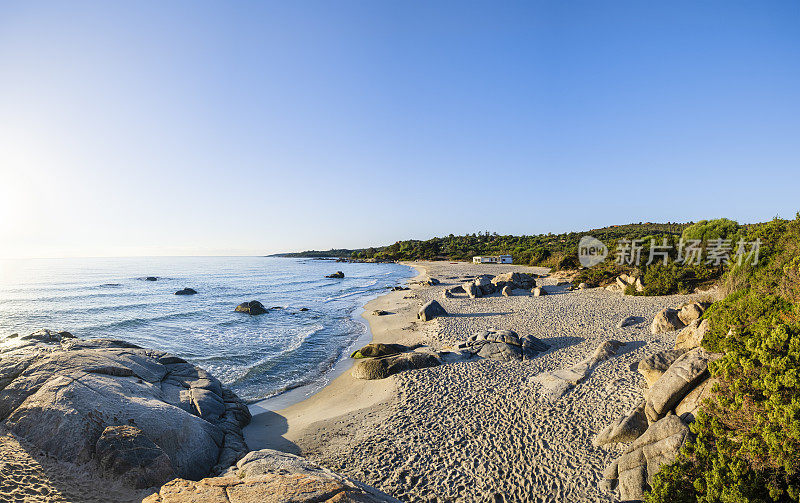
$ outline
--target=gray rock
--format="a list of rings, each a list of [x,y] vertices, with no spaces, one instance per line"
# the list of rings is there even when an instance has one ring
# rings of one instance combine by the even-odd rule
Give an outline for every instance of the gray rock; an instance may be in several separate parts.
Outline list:
[[[623,455],[604,471],[604,477],[612,481],[611,486],[618,485],[621,501],[639,501],[643,499],[644,492],[649,490],[653,478],[663,464],[671,463],[675,459],[689,432],[688,428],[676,415],[669,415],[653,424],[624,451]],[[612,483],[617,479],[617,484]]]
[[[673,349],[671,350],[664,350],[651,355],[639,362],[637,369],[640,374],[644,377],[649,388],[663,375],[676,360],[687,351],[683,349]]]
[[[70,462],[85,462],[95,457],[97,441],[108,426],[134,425],[169,457],[172,466],[178,476],[195,479],[228,467],[218,464],[224,459],[234,462],[247,451],[240,429],[251,419],[247,407],[232,393],[222,387],[219,381],[202,369],[168,353],[145,349],[123,341],[67,339],[60,344],[41,343],[27,352],[12,356],[0,355],[0,424],[51,456]],[[227,450],[223,458],[223,446],[241,444],[241,451]],[[49,351],[35,351],[46,345]]]
[[[684,325],[688,325],[702,316],[707,306],[707,304],[696,302],[684,306],[679,310],[678,316],[681,321]]]
[[[535,287],[536,285],[535,277],[533,275],[519,272],[509,272],[500,274],[491,279],[492,284],[494,285],[496,289],[501,289],[507,285],[513,289],[519,288],[520,289],[529,289]]]
[[[638,324],[644,320],[640,317],[634,316],[628,316],[619,322],[617,326],[618,328],[622,328]]]
[[[31,334],[20,337],[19,340],[24,340],[51,343],[58,343],[65,339],[72,339],[76,337],[69,332],[65,331],[56,331],[47,329],[43,329]]]
[[[708,378],[700,383],[691,391],[685,397],[675,408],[675,414],[679,416],[685,423],[690,423],[694,421],[698,411],[704,400],[712,397],[712,387],[717,381],[713,378]]]
[[[582,290],[588,288],[588,285],[584,282],[580,282],[577,288]]]
[[[396,344],[370,343],[351,354],[351,358],[359,359],[360,358],[370,358],[386,356],[402,353],[411,349],[404,345]]]
[[[192,295],[197,294],[197,291],[191,288],[187,287],[175,292],[175,295]]]
[[[235,309],[236,312],[241,312],[246,313],[252,316],[257,315],[263,314],[268,312],[266,308],[258,301],[254,300],[249,302],[245,302],[237,306]]]
[[[450,289],[445,289],[442,291],[442,295],[444,299],[454,298],[453,297],[453,295]]]
[[[327,278],[337,279],[341,279],[344,278],[344,273],[341,271],[337,271],[337,272],[324,276]]]
[[[369,380],[382,379],[404,371],[431,367],[440,365],[441,361],[437,354],[423,350],[417,350],[412,352],[378,358],[373,358],[364,360],[355,365],[351,373],[353,377],[360,379]]]
[[[675,349],[693,349],[701,346],[705,335],[708,331],[710,327],[708,320],[702,320],[696,319],[679,332],[676,338]]]
[[[686,353],[678,358],[668,369],[651,387],[647,395],[646,414],[650,421],[655,421],[663,417],[671,410],[698,384],[708,376],[708,362],[718,357],[701,348],[697,348]]]
[[[656,314],[651,325],[651,333],[656,334],[673,331],[684,327],[685,325],[678,316],[678,311],[670,308],[666,308],[657,314]]]
[[[446,317],[448,314],[446,310],[435,300],[431,300],[421,307],[416,317],[424,322],[429,321],[437,317]]]
[[[95,450],[97,463],[105,476],[118,480],[129,486],[139,489],[161,485],[176,477],[168,455],[157,445],[145,436],[144,432],[139,428],[127,425],[105,427],[96,443]]]
[[[462,288],[463,288],[470,298],[475,298],[482,297],[483,294],[480,288],[477,287],[473,282],[469,282],[464,284]]]
[[[509,330],[490,329],[475,334],[456,346],[457,350],[471,353],[480,357],[502,361],[520,361],[532,358],[539,353],[547,350],[549,346],[534,336],[529,335],[520,337],[516,332]]]
[[[474,281],[475,286],[480,290],[482,295],[490,295],[496,292],[496,286],[492,282],[492,277],[487,275],[483,275],[478,277]]]
[[[541,287],[535,287],[531,289],[531,292],[533,296],[542,296],[547,295],[547,292]]]
[[[460,285],[458,285],[453,287],[452,286],[449,290],[452,294],[466,293],[464,288]]]
[[[503,286],[501,293],[503,297],[504,296],[508,297],[513,295],[513,291],[511,287],[507,286]]]
[[[373,310],[372,313],[373,316],[384,316],[389,314],[387,311],[383,310]]]
[[[632,442],[644,433],[648,428],[648,422],[644,412],[645,406],[644,400],[639,405],[626,414],[617,419],[601,431],[593,440],[593,445],[597,447],[611,443],[623,443]]]

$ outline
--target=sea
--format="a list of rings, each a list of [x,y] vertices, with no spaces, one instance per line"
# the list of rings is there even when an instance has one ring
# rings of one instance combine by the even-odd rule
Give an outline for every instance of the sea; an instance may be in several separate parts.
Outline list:
[[[256,257],[156,257],[148,258],[87,258],[0,260],[0,339],[14,333],[25,335],[43,328],[68,331],[80,339],[113,338],[175,354],[205,369],[249,403],[286,395],[292,390],[302,389],[304,397],[323,387],[345,366],[352,351],[370,339],[368,324],[360,317],[365,303],[417,274],[411,267],[389,263],[347,263],[311,258]],[[239,303],[258,299],[269,311],[257,317],[233,311]],[[186,286],[199,292],[194,295],[174,295]],[[343,280],[324,277],[338,270],[344,273]]]

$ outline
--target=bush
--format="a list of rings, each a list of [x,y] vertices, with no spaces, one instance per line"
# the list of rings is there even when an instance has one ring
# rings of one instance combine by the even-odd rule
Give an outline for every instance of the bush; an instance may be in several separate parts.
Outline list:
[[[714,239],[731,239],[736,235],[740,228],[737,222],[724,218],[710,220],[702,220],[694,224],[687,227],[682,234],[682,238],[686,241],[695,239],[705,242]]]

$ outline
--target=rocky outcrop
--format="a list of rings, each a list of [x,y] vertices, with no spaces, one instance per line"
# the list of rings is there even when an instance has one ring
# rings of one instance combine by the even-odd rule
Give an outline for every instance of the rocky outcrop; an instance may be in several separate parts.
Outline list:
[[[706,303],[695,302],[681,307],[678,313],[678,317],[684,325],[688,325],[701,317],[708,306]]]
[[[677,330],[684,327],[685,325],[678,316],[678,310],[670,308],[665,308],[665,309],[656,314],[651,325],[651,334],[658,334]]]
[[[675,348],[688,350],[696,348],[701,346],[705,335],[708,331],[710,327],[708,320],[704,320],[696,319],[679,332],[676,338]]]
[[[470,336],[466,341],[457,345],[455,350],[469,353],[480,357],[502,361],[520,361],[533,358],[539,353],[548,350],[549,346],[534,336],[528,335],[520,337],[515,331],[507,330],[489,329]]]
[[[241,312],[246,313],[252,316],[263,314],[269,312],[259,301],[253,300],[254,301],[245,302],[237,306],[235,309],[236,312]]]
[[[146,438],[165,453],[175,474],[181,477],[195,479],[224,470],[248,451],[240,429],[251,420],[246,405],[204,370],[165,352],[140,348],[127,342],[107,339],[93,340],[62,338],[61,342],[40,341],[33,347],[13,348],[0,355],[0,424],[51,456],[70,462],[100,461],[114,430],[108,427],[133,426],[143,433],[116,435],[123,445],[128,435],[131,446],[148,444]],[[133,470],[130,481],[147,479],[149,471],[135,465],[128,456],[104,460],[104,468],[114,470],[127,463]],[[147,467],[157,466],[158,452],[151,451]],[[98,441],[105,435],[106,443],[102,442],[98,453]],[[163,474],[165,470],[159,468],[154,472]]]
[[[698,384],[708,377],[708,362],[717,357],[701,348],[697,348],[684,354],[677,359],[658,380],[653,383],[647,395],[645,412],[650,422],[655,422],[666,415]]]
[[[95,451],[98,464],[104,475],[110,478],[116,479],[131,487],[142,489],[150,487],[159,486],[176,477],[168,455],[156,444],[147,437],[142,430],[134,426],[125,425],[107,427],[103,431],[95,446]]]
[[[689,434],[689,429],[681,419],[674,415],[669,415],[652,425],[625,450],[622,456],[606,469],[603,476],[610,482],[607,486],[611,489],[618,488],[621,501],[639,501],[643,499],[644,492],[648,490],[654,476],[662,465],[672,462]]]
[[[351,372],[352,377],[367,380],[382,379],[407,370],[411,370],[437,366],[441,364],[441,359],[436,353],[426,349],[419,349],[414,351],[395,355],[363,360],[356,364]]]
[[[594,438],[592,443],[596,447],[612,443],[623,443],[632,442],[643,434],[648,428],[648,422],[644,412],[645,406],[644,400],[627,414],[620,417],[611,423]]]
[[[447,311],[435,300],[431,300],[422,306],[417,314],[417,318],[424,322],[429,321],[437,317],[444,317],[448,316]]]
[[[547,292],[541,287],[535,287],[531,289],[531,292],[534,297],[541,296],[547,295]]]
[[[476,298],[484,296],[482,292],[473,282],[469,282],[462,285],[462,287],[466,294],[467,293],[470,298]]]
[[[673,350],[666,350],[655,353],[640,361],[638,365],[637,370],[645,379],[649,388],[660,378],[679,357],[683,355],[686,351],[682,349],[675,349]]]
[[[175,292],[175,295],[192,295],[197,294],[197,291],[191,288],[187,287]]]
[[[351,354],[351,358],[359,359],[362,358],[372,358],[398,354],[409,350],[409,347],[399,344],[370,343]]]
[[[340,279],[344,278],[344,273],[341,271],[337,271],[337,272],[324,276],[327,278]]]
[[[513,295],[513,291],[511,287],[509,286],[504,286],[501,292],[502,296],[508,297]]]
[[[705,399],[710,398],[712,393],[713,387],[717,380],[713,378],[707,378],[700,383],[681,400],[675,408],[675,414],[679,416],[684,422],[689,423],[693,422],[696,418],[697,412]]]
[[[493,277],[486,275],[482,275],[475,278],[474,283],[476,287],[481,293],[482,296],[489,295],[495,293],[497,289],[496,285],[492,281]]]
[[[529,289],[535,287],[536,285],[535,277],[533,275],[519,272],[510,272],[506,273],[500,274],[491,279],[491,283],[494,285],[495,289],[501,289],[507,286],[513,289]]]
[[[393,498],[373,488],[343,477],[301,457],[269,449],[251,452],[220,477],[206,478],[195,482],[183,479],[176,479],[164,485],[154,494],[144,499],[143,503],[308,503],[344,503],[348,502],[371,503],[400,503]]]

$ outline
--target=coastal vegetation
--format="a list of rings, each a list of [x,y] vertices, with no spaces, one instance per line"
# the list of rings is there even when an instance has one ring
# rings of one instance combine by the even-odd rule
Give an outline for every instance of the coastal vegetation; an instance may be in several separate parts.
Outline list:
[[[761,260],[756,264],[734,264],[725,272],[721,282],[727,296],[707,310],[703,317],[709,321],[710,330],[703,340],[703,347],[724,356],[710,365],[711,376],[716,380],[711,398],[705,401],[691,429],[695,438],[684,447],[675,462],[663,468],[655,478],[652,490],[645,499],[650,503],[683,502],[767,502],[800,501],[800,254],[800,213],[794,221],[778,220],[744,228],[717,226],[729,236],[731,232],[745,236],[746,240],[760,239],[763,243]]]

